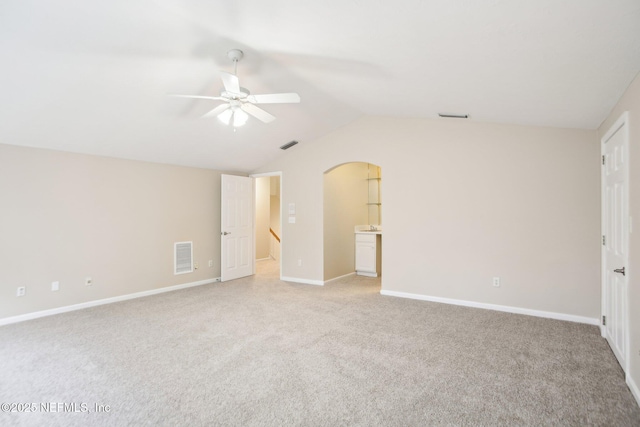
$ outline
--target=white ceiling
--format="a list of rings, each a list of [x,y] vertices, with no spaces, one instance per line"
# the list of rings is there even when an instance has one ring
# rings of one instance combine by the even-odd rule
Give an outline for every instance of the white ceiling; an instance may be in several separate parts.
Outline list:
[[[0,4],[0,143],[30,146],[224,170],[250,171],[284,153],[277,147],[294,139],[307,143],[363,115],[403,116],[436,118],[438,112],[469,113],[472,120],[589,129],[598,127],[640,69],[640,0],[333,0],[311,1],[275,0],[113,0],[105,1],[67,0],[3,0]],[[231,48],[242,48],[246,57],[237,65],[241,84],[255,93],[299,92],[302,104],[263,106],[278,119],[269,125],[253,119],[235,132],[215,119],[198,118],[217,102],[167,97],[171,93],[218,96],[221,87],[219,70],[234,70],[225,53]]]

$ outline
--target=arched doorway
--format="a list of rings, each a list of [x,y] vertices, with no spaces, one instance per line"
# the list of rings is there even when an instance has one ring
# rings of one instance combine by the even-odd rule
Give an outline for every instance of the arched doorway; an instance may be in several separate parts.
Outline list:
[[[365,227],[373,226],[382,227],[382,207],[380,187],[382,178],[380,166],[364,162],[352,162],[342,164],[325,171],[324,178],[323,226],[324,234],[324,280],[327,281],[355,273],[355,229],[360,226]]]

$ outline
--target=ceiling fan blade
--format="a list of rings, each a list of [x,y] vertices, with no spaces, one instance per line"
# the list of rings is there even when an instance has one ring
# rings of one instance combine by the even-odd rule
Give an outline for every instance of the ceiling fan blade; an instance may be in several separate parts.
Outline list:
[[[247,113],[255,117],[265,123],[272,122],[276,117],[272,115],[266,111],[250,103],[243,103],[240,108]]]
[[[300,96],[296,93],[276,93],[274,94],[266,94],[250,95],[248,98],[249,102],[256,104],[269,103],[300,103]]]
[[[226,100],[226,98],[220,97],[204,96],[190,95],[170,94],[169,95],[169,96],[187,98],[201,99],[216,100]]]
[[[240,89],[239,80],[237,76],[233,74],[227,72],[221,71],[221,76],[225,90],[232,93],[236,94],[240,94]]]
[[[230,108],[230,104],[223,104],[216,107],[208,112],[202,116],[202,118],[213,117],[211,116],[216,116]]]

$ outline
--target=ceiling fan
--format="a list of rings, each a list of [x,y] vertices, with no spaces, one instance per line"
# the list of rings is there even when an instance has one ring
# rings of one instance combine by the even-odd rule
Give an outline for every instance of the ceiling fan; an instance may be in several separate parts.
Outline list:
[[[244,55],[242,51],[238,49],[233,49],[227,52],[227,57],[234,62],[234,74],[221,71],[221,76],[224,88],[219,96],[215,97],[209,96],[185,95],[172,95],[180,97],[224,101],[226,102],[218,106],[206,113],[201,117],[210,117],[217,116],[219,120],[228,125],[231,123],[236,127],[244,125],[248,119],[250,115],[266,123],[273,121],[275,117],[255,104],[289,103],[300,103],[300,96],[296,93],[281,93],[252,95],[249,90],[240,86],[237,74],[237,63],[242,59]]]

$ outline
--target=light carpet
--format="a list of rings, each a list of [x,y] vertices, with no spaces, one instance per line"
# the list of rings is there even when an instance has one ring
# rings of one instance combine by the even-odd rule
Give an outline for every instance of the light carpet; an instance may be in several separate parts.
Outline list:
[[[435,425],[476,426],[587,426],[640,426],[640,410],[625,383],[621,369],[596,326],[379,295],[380,280],[354,276],[319,287],[278,281],[276,262],[260,262],[257,276],[224,283],[216,283],[0,327],[0,402],[67,404],[51,406],[63,412],[48,412],[39,407],[35,413],[0,413],[0,425],[95,426],[157,425],[172,426],[224,425],[237,426],[420,426]],[[95,412],[95,405],[109,405],[110,412]]]

